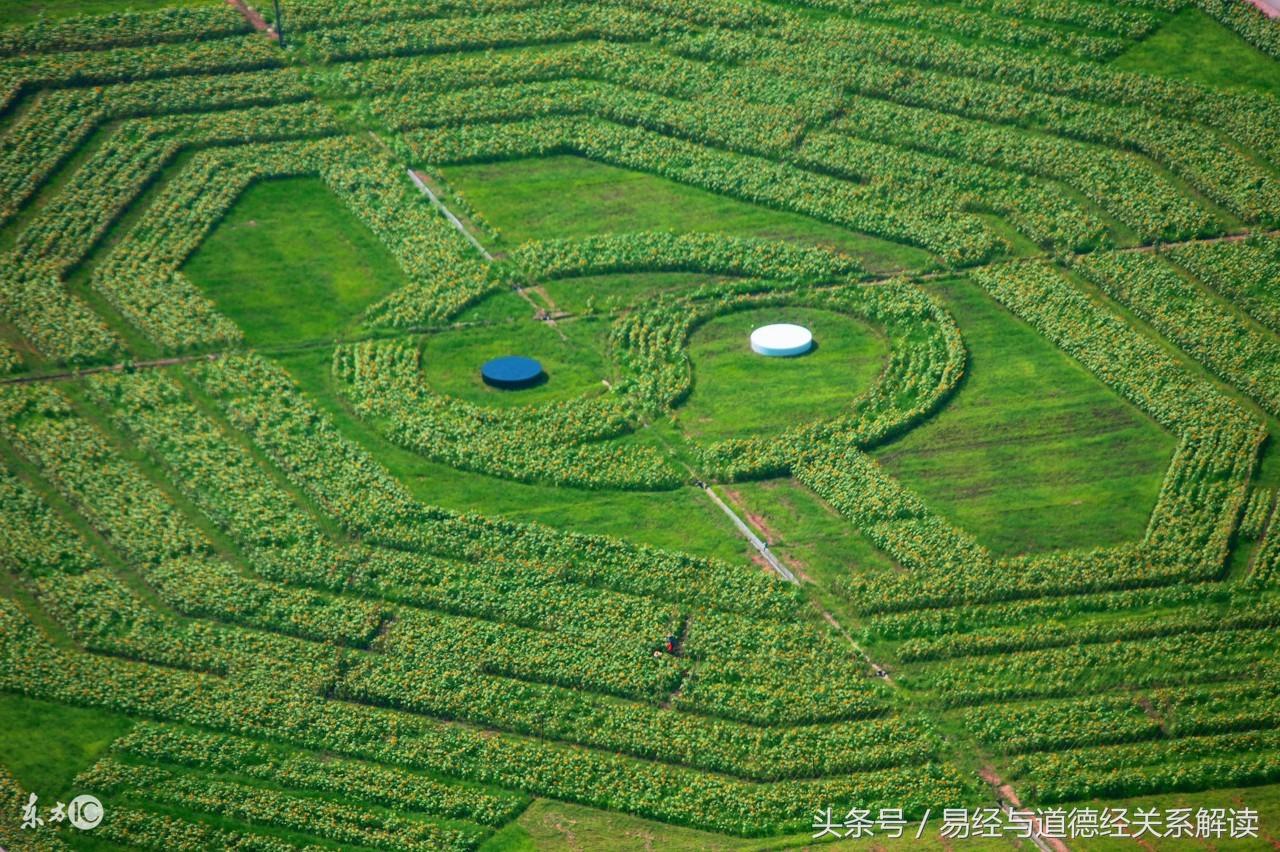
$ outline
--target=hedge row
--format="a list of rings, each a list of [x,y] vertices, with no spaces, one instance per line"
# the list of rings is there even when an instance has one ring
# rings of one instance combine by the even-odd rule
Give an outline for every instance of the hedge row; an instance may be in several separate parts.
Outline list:
[[[111,744],[111,752],[129,758],[192,767],[208,772],[226,772],[267,781],[286,789],[336,793],[400,810],[471,821],[497,827],[514,817],[529,801],[522,796],[359,761],[331,759],[312,753],[286,749],[253,739],[143,721]]]
[[[949,607],[878,614],[866,620],[866,635],[869,640],[879,639],[894,640],[920,637],[934,639],[950,634],[976,632],[986,629],[1023,624],[1033,624],[1052,619],[1063,619],[1083,613],[1117,613],[1143,609],[1226,602],[1233,600],[1233,592],[1215,583],[1152,588],[1143,588],[1093,594],[1080,594],[960,607]]]
[[[460,852],[476,848],[490,833],[479,827],[457,823],[441,824],[395,814],[375,808],[354,805],[312,796],[299,796],[261,786],[185,774],[152,766],[138,767],[105,756],[75,779],[77,784],[90,787],[111,798],[140,799],[163,808],[176,808],[258,825],[304,832],[336,842],[380,849]]]
[[[760,785],[590,750],[562,747],[509,735],[486,735],[462,725],[437,723],[391,711],[329,701],[299,693],[282,693],[268,685],[231,684],[214,677],[157,668],[109,658],[90,659],[49,645],[10,602],[0,604],[4,628],[0,648],[0,687],[44,698],[138,714],[401,766],[444,772],[453,776],[718,831],[754,835],[808,828],[813,801],[856,801],[870,807],[904,807],[909,814],[970,799],[975,788],[952,767],[931,763],[819,781],[794,781]]]
[[[159,45],[164,43],[198,41],[249,32],[251,28],[246,20],[227,7],[159,9],[146,12],[125,11],[58,19],[41,19],[32,24],[6,28],[0,35],[0,57],[22,53],[48,53],[79,50],[99,50],[116,47]]]
[[[996,655],[1016,651],[1121,641],[1151,637],[1208,633],[1217,631],[1274,627],[1280,624],[1280,604],[1273,600],[1265,599],[1238,603],[1230,607],[1203,606],[1182,608],[1167,616],[1133,616],[1120,620],[1109,619],[1069,623],[1053,620],[1022,626],[993,628],[970,634],[949,634],[933,639],[913,639],[903,643],[896,652],[903,661],[922,661],[984,655]]]
[[[1207,286],[1212,288],[1273,332],[1280,333],[1280,300],[1271,283],[1280,280],[1280,241],[1272,237],[1256,236],[1242,242],[1195,243],[1171,248],[1166,256],[1191,272]]]
[[[797,611],[799,600],[793,589],[763,573],[748,573],[728,564],[620,542],[606,538],[553,531],[544,527],[458,515],[418,504],[363,450],[338,433],[332,422],[305,399],[283,370],[256,356],[242,354],[188,369],[238,429],[242,429],[276,466],[324,512],[371,543],[413,548],[452,558],[487,558],[501,562],[536,560],[547,570],[586,584],[675,601],[698,599],[713,607],[756,614],[788,615]]]
[[[1280,345],[1273,336],[1257,329],[1244,318],[1207,293],[1195,282],[1184,277],[1158,255],[1134,252],[1114,252],[1079,258],[1073,265],[1109,295],[1128,307],[1188,353],[1272,414],[1280,413]]]
[[[970,706],[983,703],[1039,697],[1066,697],[1102,691],[1120,682],[1132,687],[1165,687],[1233,679],[1251,679],[1264,674],[1276,652],[1276,639],[1271,630],[1229,630],[1207,634],[1180,634],[1147,639],[1009,653],[995,658],[972,658],[928,664],[915,671],[914,680],[933,689],[944,706]]]

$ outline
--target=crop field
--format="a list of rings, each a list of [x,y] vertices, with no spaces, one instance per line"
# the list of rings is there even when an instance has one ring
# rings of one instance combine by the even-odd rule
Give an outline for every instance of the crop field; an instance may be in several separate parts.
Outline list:
[[[460,0],[11,0],[0,7],[0,850],[768,850],[814,846],[867,850],[1280,849],[1280,23],[1244,0]],[[817,345],[794,359],[756,355],[748,335],[774,322],[804,325]],[[522,390],[497,388],[480,367],[500,355],[535,357],[545,372]]]

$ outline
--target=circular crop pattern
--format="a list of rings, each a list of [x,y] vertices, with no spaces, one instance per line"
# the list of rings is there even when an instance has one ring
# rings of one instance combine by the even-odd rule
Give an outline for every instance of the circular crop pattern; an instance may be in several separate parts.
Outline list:
[[[411,339],[375,340],[338,347],[333,366],[343,391],[399,444],[451,465],[509,478],[591,487],[646,489],[674,487],[688,477],[653,447],[621,438],[648,420],[666,416],[683,403],[694,386],[688,349],[690,334],[717,316],[759,308],[812,308],[844,315],[883,330],[891,352],[882,373],[835,416],[792,426],[779,435],[723,440],[695,448],[704,473],[726,479],[786,474],[799,447],[844,442],[864,446],[909,427],[932,412],[961,376],[965,359],[959,332],[951,318],[920,290],[905,281],[865,285],[832,277],[837,264],[827,253],[781,248],[759,241],[670,238],[664,244],[659,234],[557,247],[551,254],[583,258],[571,266],[545,265],[549,277],[571,277],[590,271],[611,271],[611,259],[625,256],[631,241],[643,245],[650,267],[771,272],[770,263],[788,272],[788,280],[743,278],[656,297],[619,314],[610,331],[608,344],[614,375],[607,391],[554,402],[501,408],[468,402],[433,390],[423,378],[423,350]],[[803,281],[804,268],[811,268],[813,281]],[[811,346],[809,331],[796,326]]]
[[[665,488],[679,484],[680,478],[652,448],[604,443],[632,430],[631,413],[619,394],[586,396],[550,403],[500,408],[476,404],[433,391],[423,379],[423,355],[416,341],[409,339],[368,341],[339,347],[334,354],[334,371],[342,389],[356,405],[359,412],[387,431],[392,440],[428,457],[461,468],[524,481],[541,481],[586,487]]]
[[[698,449],[703,470],[719,478],[736,479],[787,474],[801,448],[845,443],[863,447],[905,430],[931,414],[954,387],[963,373],[965,354],[959,331],[951,317],[917,288],[905,282],[871,285],[852,283],[810,287],[746,280],[732,284],[703,287],[694,292],[657,299],[621,317],[614,329],[613,343],[616,355],[631,383],[625,387],[641,411],[653,416],[680,406],[694,386],[687,350],[688,338],[705,322],[728,313],[767,307],[816,308],[850,316],[883,329],[891,345],[888,362],[878,378],[863,392],[852,396],[844,412],[833,417],[796,425],[779,435],[719,441]]]

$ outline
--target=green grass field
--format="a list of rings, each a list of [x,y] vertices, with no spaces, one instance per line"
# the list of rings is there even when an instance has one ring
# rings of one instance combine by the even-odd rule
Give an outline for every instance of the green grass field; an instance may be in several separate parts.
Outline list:
[[[393,444],[350,411],[332,384],[328,351],[317,350],[281,355],[279,360],[304,389],[332,417],[342,433],[374,452],[381,462],[422,502],[462,512],[477,512],[524,521],[533,521],[576,532],[627,536],[630,540],[738,561],[744,558],[745,546],[723,514],[691,486],[671,492],[603,492],[511,482],[434,463]],[[671,428],[660,424],[642,432],[639,440],[650,441]],[[679,437],[669,433],[664,440],[671,442]]]
[[[0,692],[0,730],[5,733],[0,739],[0,763],[11,771],[17,781],[45,800],[71,793],[74,776],[89,767],[114,739],[126,733],[134,723],[127,717],[99,710],[74,707]],[[39,748],[31,748],[33,742],[39,742]]]
[[[364,309],[406,283],[403,272],[371,231],[316,178],[294,178],[257,183],[248,189],[232,211],[189,260],[183,270],[243,330],[250,345],[263,346],[332,340],[350,331]]]
[[[932,264],[927,254],[919,249],[874,238],[801,216],[758,206],[650,175],[571,156],[551,157],[484,164],[453,166],[444,171],[449,182],[499,230],[503,244],[514,246],[529,240],[579,237],[594,234],[645,230],[712,231],[735,235],[787,240],[830,247],[857,257],[874,272],[921,268]]]
[[[949,279],[929,285],[955,315],[970,353],[968,375],[954,399],[930,421],[875,453],[886,469],[922,495],[927,502],[999,554],[1008,554],[1111,544],[1141,538],[1175,445],[1172,437],[965,279]]]
[[[827,311],[797,308],[773,308],[731,313],[712,320],[694,331],[688,350],[694,372],[694,390],[678,411],[678,422],[694,442],[777,434],[791,425],[831,417],[845,409],[876,380],[887,356],[888,344],[872,327],[846,316]],[[811,352],[796,358],[762,358],[748,348],[752,329],[778,321],[802,324],[813,332],[816,346]]]
[[[492,293],[461,311],[457,317],[458,324],[484,324],[510,322],[523,323],[535,318],[536,306],[545,307],[537,294],[526,290],[531,299],[525,298],[510,289]]]
[[[1187,80],[1219,89],[1280,95],[1280,68],[1277,63],[1199,9],[1190,8],[1181,11],[1149,38],[1131,48],[1112,62],[1113,67]]]

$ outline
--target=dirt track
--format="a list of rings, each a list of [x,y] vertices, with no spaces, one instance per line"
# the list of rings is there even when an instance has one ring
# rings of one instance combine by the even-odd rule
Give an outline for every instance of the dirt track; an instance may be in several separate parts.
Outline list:
[[[270,38],[278,41],[278,35],[267,23],[263,17],[258,11],[247,5],[246,0],[226,0],[227,3],[239,12],[253,25],[256,30],[265,34]]]
[[[1280,0],[1247,0],[1253,5],[1258,8],[1266,15],[1272,18],[1280,17]]]

